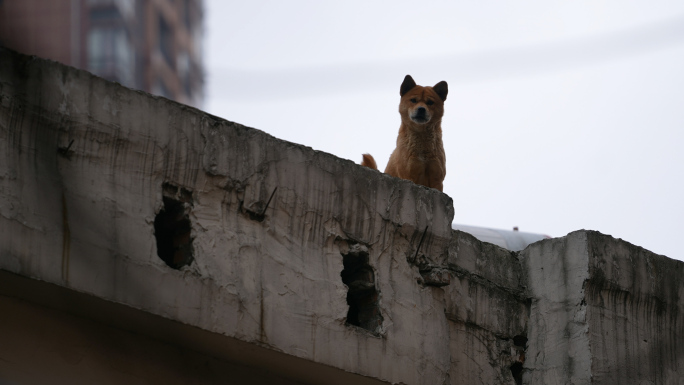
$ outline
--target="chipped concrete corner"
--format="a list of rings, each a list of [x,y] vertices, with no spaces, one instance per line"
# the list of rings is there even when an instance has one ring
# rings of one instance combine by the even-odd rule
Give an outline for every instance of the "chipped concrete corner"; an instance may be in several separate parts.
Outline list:
[[[477,240],[468,234],[452,230],[453,204],[447,195],[378,173],[325,153],[277,139],[262,132],[211,116],[198,110],[111,83],[70,67],[0,49],[0,309],[11,317],[0,317],[0,336],[23,335],[0,345],[0,380],[36,384],[47,378],[68,378],[73,383],[142,383],[151,382],[187,383],[189,378],[209,383],[358,384],[588,384],[627,383],[680,384],[684,372],[684,264],[593,231],[577,231],[565,237],[537,242],[518,254]],[[45,363],[44,377],[29,373],[37,354]],[[154,371],[135,361],[149,351],[164,351],[146,361]],[[63,335],[88,335],[90,343],[69,343]],[[30,351],[19,347],[39,337],[45,340]],[[111,325],[119,337],[109,338]]]

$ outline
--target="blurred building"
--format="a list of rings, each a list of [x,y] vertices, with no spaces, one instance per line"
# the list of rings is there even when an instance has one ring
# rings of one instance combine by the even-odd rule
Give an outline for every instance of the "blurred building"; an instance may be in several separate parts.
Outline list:
[[[202,59],[203,17],[202,0],[0,0],[0,44],[20,52],[54,60],[89,71],[97,75],[127,86],[170,98],[192,106],[201,107],[203,96],[203,68]]]

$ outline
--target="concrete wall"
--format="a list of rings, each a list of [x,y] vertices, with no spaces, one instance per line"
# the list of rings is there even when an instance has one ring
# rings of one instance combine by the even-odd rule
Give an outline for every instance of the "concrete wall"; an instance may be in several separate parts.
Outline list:
[[[684,384],[684,264],[594,231],[579,231],[562,238],[548,240],[531,245],[521,253],[531,305],[528,334],[530,338],[525,367],[525,383],[624,384]]]
[[[447,195],[388,176],[307,147],[278,140],[258,130],[232,123],[171,101],[121,87],[78,70],[0,49],[0,266],[1,309],[32,308],[5,322],[0,337],[20,330],[26,340],[42,339],[39,329],[60,347],[59,328],[25,326],[41,312],[60,311],[81,319],[63,327],[80,330],[79,322],[95,322],[93,336],[112,326],[122,333],[136,333],[177,348],[167,362],[183,365],[174,354],[244,368],[241,383],[268,383],[275,378],[287,383],[504,384],[529,383],[607,383],[636,357],[657,360],[628,374],[649,383],[678,383],[684,358],[682,306],[682,264],[599,234],[583,231],[533,244],[519,254],[477,240],[468,234],[452,230],[453,204]],[[15,368],[35,365],[35,356],[15,349],[0,344],[0,377],[19,383],[37,383]],[[76,384],[91,367],[80,360],[65,370],[46,365],[44,373]],[[215,377],[202,377],[190,363],[184,372],[204,383],[230,380],[230,371],[217,371]],[[140,348],[119,365],[134,365],[145,350]],[[627,329],[622,334],[603,335],[617,323]],[[605,271],[605,264],[621,264],[619,272]],[[649,345],[632,345],[632,337],[647,340]],[[641,277],[623,282],[621,273]],[[150,361],[150,371],[166,367]],[[630,353],[616,353],[608,342]]]
[[[190,348],[151,337],[150,333],[140,334],[109,326],[105,323],[74,315],[74,311],[62,311],[17,298],[9,294],[0,297],[0,307],[4,315],[0,318],[1,339],[0,350],[0,384],[135,384],[200,384],[223,383],[254,384],[300,384],[266,371],[260,371],[248,366],[236,364],[234,360],[221,359],[221,352],[199,352]],[[131,318],[125,311],[109,309],[110,315],[121,319]],[[147,327],[158,328],[164,324],[162,320],[152,320]],[[188,332],[172,325],[173,334],[182,335]],[[35,284],[14,286],[23,290],[35,289]],[[83,303],[63,294],[62,298],[74,303]],[[17,278],[2,274],[1,279],[15,281]],[[42,289],[54,295],[55,287],[46,287]],[[202,337],[193,333],[191,338],[195,341],[202,341]],[[136,325],[141,326],[141,321],[136,319]],[[3,281],[3,288],[7,288],[7,283]]]

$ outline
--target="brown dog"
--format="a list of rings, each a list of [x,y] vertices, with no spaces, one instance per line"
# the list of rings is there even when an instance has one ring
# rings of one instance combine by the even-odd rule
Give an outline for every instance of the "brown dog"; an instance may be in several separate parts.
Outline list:
[[[448,93],[448,85],[444,80],[431,87],[418,86],[410,75],[406,76],[400,88],[401,100],[399,106],[401,121],[396,147],[391,155],[384,173],[397,177],[410,180],[416,183],[442,191],[444,178],[446,174],[445,155],[442,140],[441,122],[444,111],[443,107]],[[370,168],[377,169],[377,165],[373,157],[369,154],[363,154],[363,160],[361,164]]]

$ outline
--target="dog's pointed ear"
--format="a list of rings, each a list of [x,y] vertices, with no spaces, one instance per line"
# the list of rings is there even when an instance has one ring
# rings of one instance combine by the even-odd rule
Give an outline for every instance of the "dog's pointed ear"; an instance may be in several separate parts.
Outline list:
[[[433,89],[442,100],[443,101],[445,101],[447,97],[448,91],[448,87],[447,82],[443,81],[442,81],[433,86]]]
[[[403,96],[417,85],[410,75],[406,75],[402,84],[400,88],[400,96]]]

